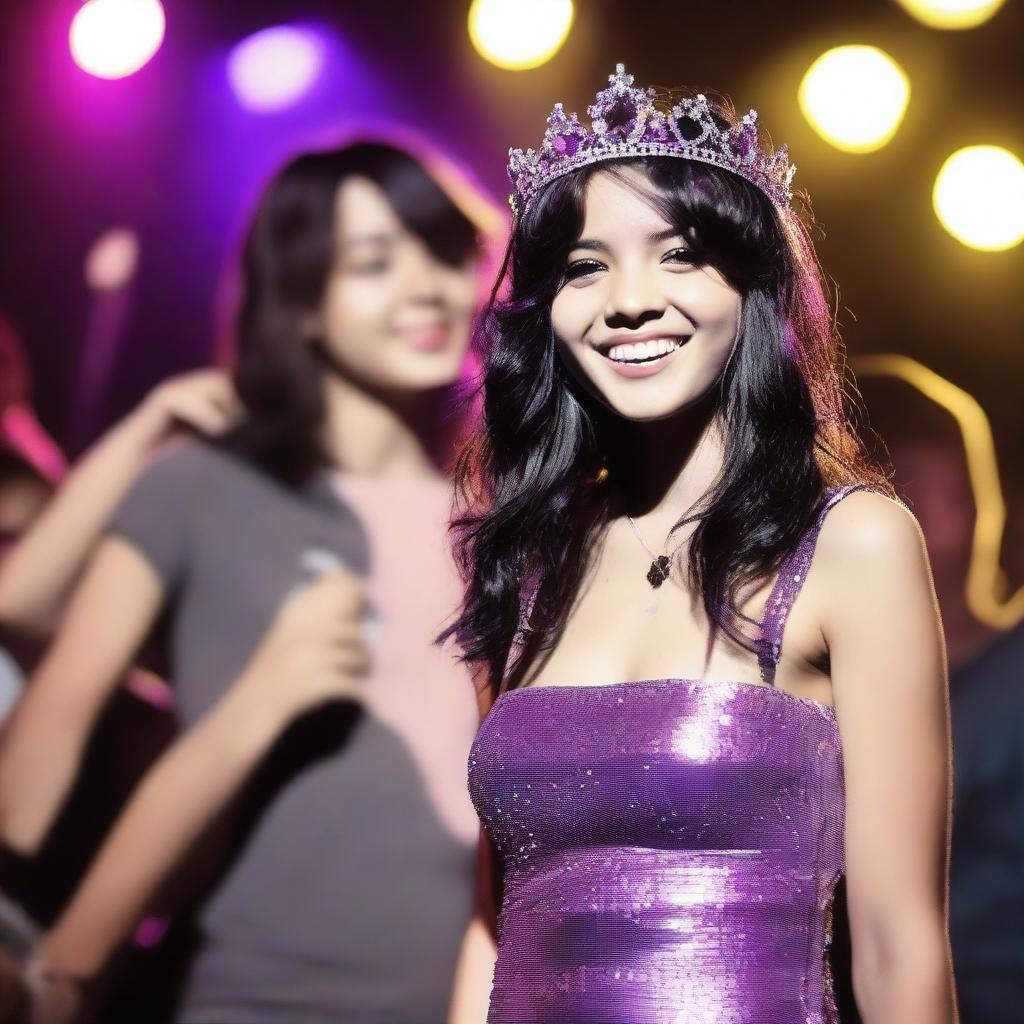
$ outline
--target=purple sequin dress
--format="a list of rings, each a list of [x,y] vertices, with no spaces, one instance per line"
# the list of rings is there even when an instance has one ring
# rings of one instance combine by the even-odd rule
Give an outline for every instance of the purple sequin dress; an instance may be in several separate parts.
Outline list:
[[[471,796],[504,865],[505,888],[488,1024],[833,1024],[838,1021],[827,959],[834,885],[844,869],[844,794],[840,739],[833,708],[773,687],[786,615],[803,582],[825,512],[859,485],[833,491],[814,526],[783,566],[766,608],[760,656],[764,684],[683,679],[657,679],[588,686],[545,686],[509,691],[499,698],[478,733],[469,759]]]

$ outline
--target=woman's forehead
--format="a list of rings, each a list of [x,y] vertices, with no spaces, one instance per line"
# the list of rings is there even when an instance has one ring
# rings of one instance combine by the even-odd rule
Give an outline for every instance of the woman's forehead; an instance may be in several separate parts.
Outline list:
[[[588,180],[584,196],[583,214],[580,238],[586,238],[597,234],[623,238],[639,236],[645,239],[663,236],[667,230],[676,235],[675,227],[658,208],[653,201],[657,194],[657,188],[643,171],[629,166],[595,172]]]
[[[338,188],[335,200],[335,213],[337,227],[340,237],[344,240],[369,234],[400,232],[402,225],[382,189],[370,179],[361,177],[351,177],[342,182]]]

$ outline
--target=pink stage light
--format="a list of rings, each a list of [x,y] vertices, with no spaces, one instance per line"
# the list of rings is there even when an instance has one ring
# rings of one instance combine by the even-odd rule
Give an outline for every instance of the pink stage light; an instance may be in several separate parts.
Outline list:
[[[293,104],[309,91],[321,72],[324,60],[324,48],[321,40],[313,31],[295,26],[278,26],[260,31],[244,40],[235,47],[228,58],[228,78],[239,102],[248,109],[260,112],[280,110]]]
[[[112,292],[124,287],[133,279],[138,265],[140,250],[140,242],[136,231],[126,227],[116,227],[106,231],[96,239],[86,254],[85,269],[85,281],[91,289],[98,292]]]
[[[70,49],[75,62],[85,71],[100,78],[115,79],[131,75],[145,65],[155,54],[163,41],[165,29],[165,15],[159,0],[88,0],[73,17],[69,34]]]

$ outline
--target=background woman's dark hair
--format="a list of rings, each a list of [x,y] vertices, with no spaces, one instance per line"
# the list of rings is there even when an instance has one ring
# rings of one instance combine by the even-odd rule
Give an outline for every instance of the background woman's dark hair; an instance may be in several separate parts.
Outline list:
[[[743,297],[740,342],[719,386],[727,432],[723,475],[696,510],[676,526],[696,521],[687,567],[712,624],[749,649],[755,649],[737,596],[748,584],[769,579],[817,515],[827,486],[862,480],[892,495],[886,475],[871,461],[855,431],[859,408],[846,383],[845,360],[810,239],[794,212],[781,217],[761,191],[727,170],[678,158],[650,157],[628,162],[643,167],[653,187],[642,191],[668,222],[678,226],[704,261],[718,269]],[[593,482],[604,456],[615,457],[613,416],[574,383],[557,354],[549,313],[570,251],[582,228],[587,179],[596,171],[622,171],[607,161],[557,178],[518,220],[477,340],[484,350],[484,419],[479,433],[463,451],[456,473],[462,507],[452,526],[467,593],[459,616],[444,637],[455,636],[467,660],[485,665],[493,688],[512,675],[524,653],[548,650],[558,641],[588,565],[588,552],[611,516],[609,489]],[[718,113],[724,124],[732,116],[725,107]]]
[[[361,142],[326,151],[306,153],[293,158],[275,176],[263,192],[245,239],[242,261],[242,300],[237,320],[233,377],[246,413],[241,423],[220,442],[288,485],[299,485],[319,466],[329,463],[321,441],[325,412],[322,388],[323,345],[309,337],[310,324],[321,306],[334,257],[336,193],[344,180],[358,176],[376,183],[405,227],[423,241],[439,260],[459,266],[477,251],[477,228],[415,157],[393,146],[377,142]]]

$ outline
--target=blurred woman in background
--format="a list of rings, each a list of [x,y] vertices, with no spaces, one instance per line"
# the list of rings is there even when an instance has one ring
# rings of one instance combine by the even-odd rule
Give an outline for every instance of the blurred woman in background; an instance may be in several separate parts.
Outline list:
[[[2,834],[16,847],[29,850],[43,838],[73,778],[85,739],[118,674],[159,624],[166,638],[183,736],[145,779],[69,907],[35,952],[26,972],[37,1015],[51,1022],[76,1018],[90,986],[168,880],[192,864],[217,865],[203,873],[195,948],[174,1019],[189,1024],[258,1024],[265,1021],[438,1021],[446,1013],[458,940],[470,915],[475,820],[464,789],[464,767],[477,716],[469,677],[431,642],[459,594],[445,539],[449,500],[446,466],[464,425],[454,413],[478,291],[479,230],[420,162],[393,145],[362,143],[295,158],[275,177],[263,195],[247,236],[234,383],[245,413],[220,444],[185,443],[153,464],[122,504],[70,604],[64,625],[5,738],[0,757]]]

